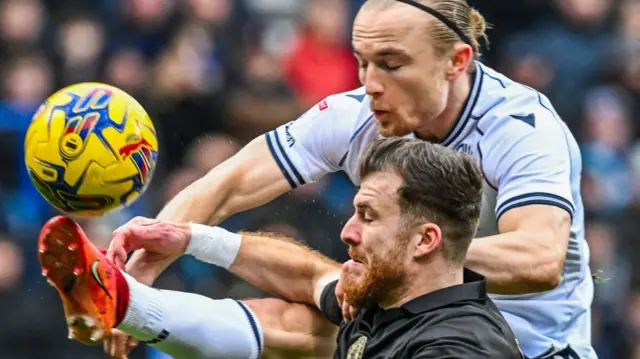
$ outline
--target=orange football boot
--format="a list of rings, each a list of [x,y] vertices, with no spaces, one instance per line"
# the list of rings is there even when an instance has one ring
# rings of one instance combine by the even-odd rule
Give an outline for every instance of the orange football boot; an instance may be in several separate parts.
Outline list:
[[[58,216],[49,220],[43,227],[39,236],[39,259],[42,270],[42,274],[57,291],[61,299],[69,331],[69,339],[74,339],[82,343],[92,345],[100,343],[117,323],[118,309],[118,276],[123,277],[117,268],[107,260],[104,254],[90,242],[79,225],[71,219],[65,216]]]

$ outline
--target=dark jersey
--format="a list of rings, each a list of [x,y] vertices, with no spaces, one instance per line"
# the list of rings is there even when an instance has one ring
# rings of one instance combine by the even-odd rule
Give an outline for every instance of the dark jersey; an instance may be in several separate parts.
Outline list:
[[[335,295],[336,281],[324,288],[321,299],[321,310],[329,320],[340,327],[338,339],[338,348],[334,358],[345,359],[410,358],[419,359],[436,358],[441,359],[484,358],[519,359],[523,358],[516,339],[509,326],[487,294],[485,278],[469,270],[465,270],[463,284],[441,289],[416,298],[398,308],[384,309],[377,307],[361,311],[357,317],[348,322],[342,322],[342,313]]]

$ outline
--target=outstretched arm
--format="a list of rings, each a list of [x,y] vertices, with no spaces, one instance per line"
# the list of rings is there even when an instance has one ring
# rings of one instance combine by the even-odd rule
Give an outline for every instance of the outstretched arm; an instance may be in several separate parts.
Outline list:
[[[328,97],[307,111],[298,119],[283,125],[253,140],[234,156],[212,170],[202,178],[189,186],[169,202],[156,218],[179,223],[206,223],[212,225],[218,224],[229,216],[267,203],[290,189],[312,182],[328,173],[340,170],[343,158],[348,149],[353,130],[357,123],[360,104],[352,95],[341,94]],[[139,280],[150,285],[161,272],[177,258],[172,256],[160,257],[142,250],[134,254],[127,266],[127,271]],[[113,259],[114,252],[118,251],[116,262],[121,265],[126,259],[123,252],[111,244],[109,258]]]
[[[234,156],[212,170],[206,175],[189,186],[175,197],[158,215],[158,219],[181,223],[193,222],[198,223],[219,223],[234,213],[253,208],[268,202],[292,188],[270,153],[265,137],[261,136],[253,141]],[[128,272],[142,282],[149,285],[174,261],[178,258],[179,254],[160,256],[148,253],[142,249],[133,254],[126,267]],[[126,252],[113,241],[109,248],[109,258],[122,266],[126,260]]]
[[[265,136],[259,136],[232,157],[213,169],[206,175],[189,186],[168,203],[158,215],[158,219],[181,223],[192,222],[199,223],[218,224],[233,214],[262,205],[291,189],[290,185],[270,152]]]
[[[167,256],[176,257],[186,253],[206,262],[225,268],[259,288],[293,302],[304,303],[317,306],[318,289],[320,285],[326,285],[328,278],[339,278],[340,264],[307,247],[288,238],[268,234],[256,233],[237,234],[218,227],[213,227],[197,224],[186,224],[174,223],[147,218],[137,217],[116,231],[113,240],[125,253],[131,250],[144,249],[158,256]]]
[[[284,298],[288,301],[313,305],[318,305],[317,296],[326,283],[326,278],[339,278],[340,264],[305,246],[288,238],[274,235],[258,233],[243,233],[241,239],[241,244],[237,256],[229,268],[230,271],[257,287],[267,292],[275,294]]]

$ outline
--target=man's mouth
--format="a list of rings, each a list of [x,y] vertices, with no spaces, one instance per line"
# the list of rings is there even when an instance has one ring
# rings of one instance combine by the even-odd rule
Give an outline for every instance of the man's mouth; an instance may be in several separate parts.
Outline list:
[[[377,110],[373,110],[373,113],[376,118],[380,118],[387,114],[390,111]]]
[[[363,264],[364,258],[365,260],[364,256],[361,256],[359,252],[355,249],[352,247],[350,247],[348,251],[348,254],[351,259],[352,262],[357,263]]]

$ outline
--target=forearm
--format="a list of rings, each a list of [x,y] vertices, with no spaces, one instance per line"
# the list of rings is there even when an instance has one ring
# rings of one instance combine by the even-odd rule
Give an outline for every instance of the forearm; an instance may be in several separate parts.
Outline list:
[[[213,169],[203,177],[193,183],[173,198],[158,215],[157,219],[181,223],[189,222],[216,225],[220,223],[233,214],[257,207],[270,201],[290,189],[289,185],[271,155],[264,137],[260,137],[254,140],[234,156]]]
[[[522,231],[514,231],[493,236],[473,239],[466,257],[465,266],[484,275],[487,279],[488,286],[490,293],[505,294],[520,294],[537,292],[551,289],[557,285],[563,262],[556,259],[560,257],[553,245],[551,236],[546,240],[539,237],[540,233],[535,234]]]
[[[326,273],[339,272],[340,264],[288,238],[256,233],[242,233],[242,241],[238,254],[228,270],[264,291],[280,296],[289,301],[299,303],[303,303],[315,306],[314,293],[317,283]]]
[[[205,178],[196,181],[175,196],[158,215],[157,219],[178,223],[195,222],[193,223],[222,222],[229,214],[225,208],[225,203],[222,199],[223,193],[230,192],[231,188],[222,175],[220,180],[212,184],[214,191],[207,191]],[[161,260],[147,261],[147,253],[143,248],[134,252],[126,265],[127,272],[146,285],[152,285],[156,278],[182,254],[167,255]],[[219,168],[213,171],[223,172]]]
[[[204,178],[195,182],[179,193],[170,201],[158,215],[157,219],[179,223],[193,222],[198,223],[206,223],[210,221],[221,222],[229,215],[225,209],[225,204],[221,197],[223,193],[230,191],[230,187],[221,175],[221,180],[213,185],[215,191],[208,192]],[[178,258],[181,254],[168,255],[162,260],[149,261],[145,260],[147,253],[143,248],[133,253],[126,266],[127,272],[146,285],[152,285],[156,278],[172,263]],[[217,169],[212,171],[223,172]]]
[[[172,199],[164,208],[156,218],[177,223],[184,223],[191,222],[195,223],[218,224],[233,214],[262,205],[290,189],[289,185],[270,153],[265,138],[261,137],[251,142],[237,154],[212,170],[202,178],[191,184]],[[140,250],[133,254],[127,265],[127,271],[143,283],[151,285],[157,276],[165,270],[180,255],[168,256],[162,260],[147,261],[145,250]]]
[[[206,182],[201,179],[195,182],[177,194],[173,199],[169,201],[157,216],[157,219],[179,223],[184,223],[191,222],[215,225],[225,220],[230,214],[226,209],[223,193],[231,191],[231,187],[224,182],[224,177],[220,176],[223,180],[213,184],[214,190],[210,191]],[[218,168],[214,170],[220,172]],[[207,175],[213,175],[213,173]]]

